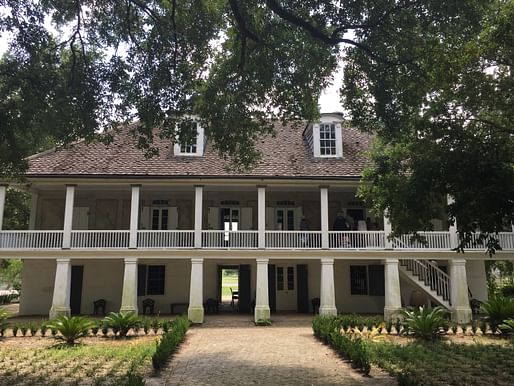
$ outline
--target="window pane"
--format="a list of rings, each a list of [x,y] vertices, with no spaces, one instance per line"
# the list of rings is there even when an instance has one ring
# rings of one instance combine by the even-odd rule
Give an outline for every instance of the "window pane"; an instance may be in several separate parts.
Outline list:
[[[284,290],[284,274],[283,267],[277,267],[277,290],[280,291]]]
[[[152,209],[152,230],[158,230],[159,228],[159,211],[158,209],[154,209],[153,211]]]
[[[287,213],[287,230],[294,230],[294,211],[292,210],[288,210]]]
[[[148,265],[147,292],[148,295],[164,295],[165,279],[165,265]]]
[[[168,209],[162,209],[161,224],[161,230],[167,230],[168,228],[168,215],[169,217]]]
[[[294,267],[287,267],[287,286],[288,290],[294,290]]]
[[[350,277],[351,285],[351,295],[368,295],[367,282],[367,266],[350,266],[350,271],[351,279]]]

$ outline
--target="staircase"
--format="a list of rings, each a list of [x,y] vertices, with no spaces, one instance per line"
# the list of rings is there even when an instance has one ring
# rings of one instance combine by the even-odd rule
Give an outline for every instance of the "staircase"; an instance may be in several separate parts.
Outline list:
[[[401,259],[399,266],[400,274],[426,293],[428,295],[437,303],[447,309],[451,309],[450,296],[450,276],[440,269],[434,264],[427,260],[405,259]]]

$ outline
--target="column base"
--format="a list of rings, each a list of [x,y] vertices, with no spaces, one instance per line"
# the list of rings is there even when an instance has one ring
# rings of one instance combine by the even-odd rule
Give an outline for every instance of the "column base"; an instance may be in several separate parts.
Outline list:
[[[137,316],[138,312],[138,308],[137,307],[129,306],[122,306],[120,309],[120,313],[125,313],[134,312]]]
[[[204,310],[203,306],[190,306],[188,309],[188,319],[194,324],[199,324],[203,323],[204,319]]]
[[[270,307],[268,306],[257,306],[255,307],[254,316],[254,320],[256,323],[260,320],[265,321],[269,321],[270,319]]]
[[[451,320],[457,323],[468,323],[472,321],[472,312],[470,308],[468,307],[465,307],[461,308],[455,308],[451,310]]]
[[[70,316],[71,314],[71,309],[66,307],[54,306],[52,307],[51,308],[49,314],[49,319],[52,320],[58,317],[65,315]]]
[[[384,307],[384,320],[386,321],[390,321],[395,320],[400,317],[401,312],[401,308],[389,307]]]
[[[337,316],[337,308],[335,307],[327,307],[321,306],[319,309],[319,313],[320,315],[331,316]]]

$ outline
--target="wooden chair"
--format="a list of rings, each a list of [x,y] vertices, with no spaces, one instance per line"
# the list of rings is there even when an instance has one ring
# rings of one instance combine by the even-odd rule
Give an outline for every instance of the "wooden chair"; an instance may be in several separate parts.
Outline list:
[[[155,302],[153,299],[149,298],[148,298],[142,301],[143,312],[143,316],[148,311],[149,314],[154,314],[154,310]]]
[[[105,315],[106,311],[106,300],[104,299],[99,299],[93,302],[94,308],[94,315],[98,315],[100,312],[101,309],[101,314]]]
[[[235,306],[235,302],[234,301],[239,299],[238,291],[233,291],[231,287],[230,286],[231,296],[231,307],[233,307]]]

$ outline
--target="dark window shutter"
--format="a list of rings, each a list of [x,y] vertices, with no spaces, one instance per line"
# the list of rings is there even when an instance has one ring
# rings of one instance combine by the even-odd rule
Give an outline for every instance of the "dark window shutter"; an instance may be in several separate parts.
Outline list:
[[[165,265],[149,265],[148,269],[147,295],[164,295],[165,285]]]
[[[369,281],[369,296],[385,296],[385,286],[384,269],[384,265],[368,265]]]
[[[350,266],[351,295],[368,295],[367,276],[367,266]]]
[[[137,295],[140,296],[145,296],[146,294],[146,278],[147,266],[145,265],[138,265],[138,276]]]

